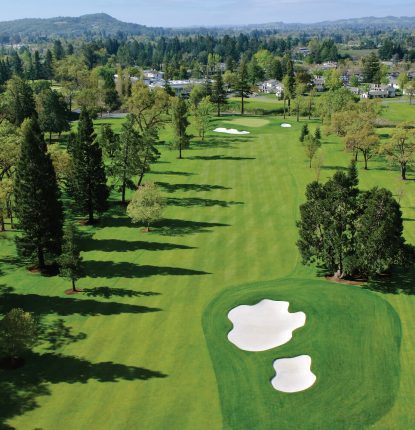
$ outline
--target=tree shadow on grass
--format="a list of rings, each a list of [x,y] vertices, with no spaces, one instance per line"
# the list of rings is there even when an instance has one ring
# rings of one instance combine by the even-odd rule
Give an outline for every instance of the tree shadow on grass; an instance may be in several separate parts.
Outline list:
[[[257,158],[253,157],[247,157],[235,156],[215,155],[210,156],[204,155],[206,156],[196,156],[188,157],[188,159],[197,160],[215,161],[216,160],[238,161],[247,160],[254,160]]]
[[[50,384],[65,383],[69,384],[80,383],[85,384],[92,380],[99,382],[114,383],[122,380],[127,381],[145,381],[155,378],[164,378],[169,376],[161,372],[139,367],[107,362],[93,363],[82,358],[53,353],[42,354],[32,352],[25,355],[26,365],[18,369],[11,371],[0,370],[0,429],[13,429],[5,422],[13,417],[21,415],[38,407],[37,397],[51,395]]]
[[[393,268],[391,272],[386,275],[377,276],[369,281],[365,287],[365,288],[370,290],[384,293],[395,294],[400,294],[415,295],[415,268],[406,269],[402,268]]]
[[[190,191],[203,192],[215,190],[228,190],[232,188],[230,188],[219,185],[201,184],[173,184],[165,182],[155,182],[158,186],[163,188],[166,192],[173,193],[177,191]]]
[[[195,270],[176,267],[169,267],[146,265],[139,265],[127,262],[121,262],[117,263],[105,261],[86,260],[84,263],[85,270],[89,277],[104,278],[112,278],[116,277],[129,278],[145,278],[153,276],[181,276],[202,275],[206,275],[211,273]]]
[[[105,287],[98,287],[90,289],[83,289],[84,294],[90,297],[100,297],[104,298],[109,299],[114,296],[117,297],[126,297],[130,298],[135,297],[146,297],[157,296],[161,294],[161,293],[149,291],[137,291],[120,288],[113,288],[103,286]]]
[[[214,227],[228,227],[231,225],[222,223],[208,222],[202,222],[192,221],[177,219],[163,219],[155,225],[157,234],[164,236],[181,236],[199,233],[211,232]]]
[[[106,303],[90,299],[85,299],[78,295],[79,299],[67,297],[44,296],[33,294],[18,294],[14,292],[9,288],[0,288],[0,312],[4,313],[14,308],[21,308],[26,311],[31,312],[37,315],[57,314],[63,316],[78,314],[85,316],[98,315],[110,315],[127,313],[138,314],[151,313],[161,311],[161,309],[144,306],[135,305],[112,302]]]
[[[190,172],[172,171],[151,171],[150,174],[155,175],[162,175],[179,176],[183,176],[187,177],[192,176],[197,174]]]
[[[184,250],[195,249],[194,247],[184,245],[169,243],[150,242],[142,241],[129,241],[114,239],[88,239],[83,242],[82,251],[92,251],[94,250],[106,252],[118,252],[139,251],[143,250],[152,251],[166,251],[180,249]]]
[[[211,199],[193,198],[167,198],[166,201],[167,205],[172,206],[191,207],[195,206],[202,207],[214,207],[212,206],[229,207],[235,205],[239,205],[244,204],[243,202],[227,201]]]

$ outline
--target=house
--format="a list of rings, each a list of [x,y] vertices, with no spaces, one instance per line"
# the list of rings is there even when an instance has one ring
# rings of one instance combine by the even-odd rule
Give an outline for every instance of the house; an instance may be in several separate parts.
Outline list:
[[[325,89],[325,78],[322,76],[314,76],[314,78],[312,80],[312,84],[316,90],[316,91],[321,92],[323,92]]]
[[[277,80],[269,80],[261,83],[258,87],[260,92],[267,94],[276,94],[277,97],[281,97],[283,92],[283,87],[282,83]]]
[[[360,96],[358,95],[362,95],[362,91],[357,87],[347,86],[346,87],[349,91],[355,95]]]
[[[331,61],[327,61],[322,64],[321,69],[324,70],[337,69],[338,64],[336,63],[338,62]]]
[[[392,86],[388,84],[371,84],[369,88],[368,94],[368,98],[389,98],[396,97],[396,89]]]
[[[164,76],[164,72],[160,72],[155,70],[143,70],[143,79],[145,80],[154,81],[158,81],[162,80]]]

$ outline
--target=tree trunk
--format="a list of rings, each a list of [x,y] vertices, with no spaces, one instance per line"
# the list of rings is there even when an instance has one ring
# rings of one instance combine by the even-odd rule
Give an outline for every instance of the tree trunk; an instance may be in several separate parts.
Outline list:
[[[286,119],[286,99],[284,95],[284,99],[283,112],[283,118]]]
[[[6,231],[5,227],[5,223],[4,216],[3,214],[0,214],[0,231],[2,232]]]
[[[406,164],[401,164],[401,178],[402,180],[406,180]]]
[[[298,105],[297,110],[297,122],[299,122],[300,118],[300,109]]]
[[[364,152],[363,156],[364,154],[364,169],[367,170],[368,170],[368,159],[366,154]]]
[[[71,280],[72,282],[72,290],[73,292],[77,292],[76,286],[75,283],[75,279],[72,278]]]
[[[49,132],[49,144],[53,143],[52,142],[52,132]]]
[[[121,202],[124,206],[125,202],[126,186],[126,184],[125,179],[122,184],[122,200]]]
[[[221,116],[220,107],[220,103],[218,103],[217,108],[217,112],[219,118]]]
[[[42,246],[38,246],[37,250],[38,258],[38,266],[40,270],[43,270],[45,267],[45,263],[44,254]]]
[[[288,116],[291,116],[291,98],[288,98]]]
[[[241,98],[241,115],[244,115],[244,96],[242,93]]]
[[[144,175],[144,171],[142,171],[139,178],[138,185],[137,183],[137,187],[138,189],[141,185]]]
[[[180,142],[179,147],[179,159],[182,159],[182,146]]]

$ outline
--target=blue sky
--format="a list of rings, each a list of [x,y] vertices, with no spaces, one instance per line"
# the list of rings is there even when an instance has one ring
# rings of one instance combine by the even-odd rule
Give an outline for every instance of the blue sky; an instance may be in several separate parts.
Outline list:
[[[14,2],[4,1],[0,9],[0,20],[6,20],[31,17],[77,16],[87,13],[105,12],[121,20],[154,26],[180,26],[260,23],[277,21],[292,22],[314,22],[324,20],[369,16],[415,16],[415,0],[257,0],[18,0]]]

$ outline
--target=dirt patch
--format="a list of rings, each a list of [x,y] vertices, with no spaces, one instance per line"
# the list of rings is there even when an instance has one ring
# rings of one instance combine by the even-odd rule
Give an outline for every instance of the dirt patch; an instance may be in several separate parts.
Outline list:
[[[345,279],[341,279],[337,277],[333,276],[326,276],[325,279],[331,282],[343,284],[348,285],[362,286],[367,282],[364,280],[357,279],[355,280]]]
[[[40,274],[43,276],[51,277],[56,276],[59,274],[59,269],[58,265],[54,264],[55,265],[49,265],[42,269],[35,265],[36,266],[31,266],[27,268],[28,271],[33,274]]]
[[[69,289],[64,292],[66,296],[67,295],[75,295],[81,293],[85,292],[83,291],[85,290],[79,289],[74,290],[72,289],[73,288]]]

